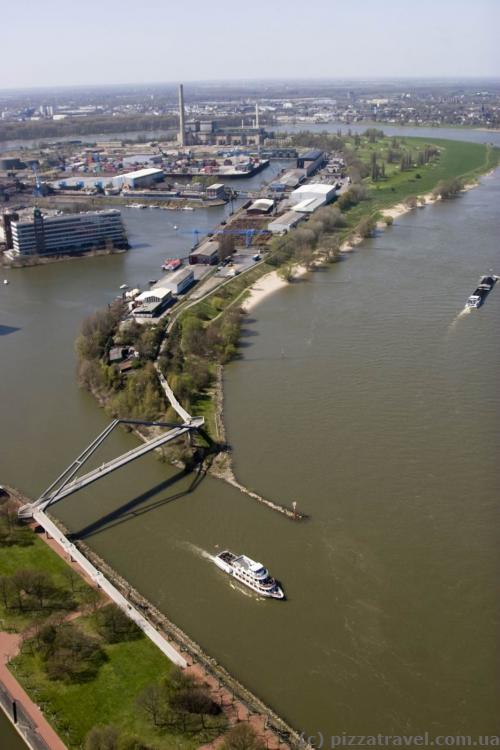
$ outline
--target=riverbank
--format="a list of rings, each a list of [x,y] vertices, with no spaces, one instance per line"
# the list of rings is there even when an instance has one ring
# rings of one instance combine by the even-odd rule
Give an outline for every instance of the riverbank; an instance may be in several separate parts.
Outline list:
[[[273,271],[262,277],[250,287],[248,289],[244,300],[241,306],[242,311],[247,313],[254,309],[258,304],[269,296],[286,287],[291,282],[304,276],[307,272],[307,267],[299,265],[293,269],[292,278],[288,281],[282,278],[277,271]]]
[[[105,248],[82,252],[67,253],[59,255],[45,256],[36,255],[34,256],[9,256],[5,253],[0,253],[0,266],[7,268],[24,268],[76,260],[96,257],[113,255],[126,253],[129,248]]]

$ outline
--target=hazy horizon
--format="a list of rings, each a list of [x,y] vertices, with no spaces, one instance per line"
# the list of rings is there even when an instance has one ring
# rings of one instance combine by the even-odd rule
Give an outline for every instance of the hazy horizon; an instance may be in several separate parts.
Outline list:
[[[62,0],[49,0],[41,5],[34,0],[22,0],[4,10],[3,58],[9,62],[0,71],[0,90],[81,86],[168,85],[180,81],[188,83],[299,80],[333,80],[488,79],[500,77],[500,58],[497,41],[500,18],[500,4],[495,0],[479,0],[474,4],[461,0],[420,0],[419,4],[402,0],[358,1],[354,7],[334,0],[312,0],[307,4],[291,0],[283,8],[257,0],[246,10],[228,0],[220,0],[215,6],[193,0],[188,8],[146,0],[139,5],[126,0],[90,1],[68,7]]]
[[[215,86],[223,87],[239,84],[243,86],[256,85],[302,84],[309,83],[318,85],[322,84],[340,87],[344,85],[357,85],[396,84],[400,83],[445,85],[454,83],[458,85],[484,82],[500,85],[500,75],[480,76],[444,76],[424,77],[415,75],[402,77],[378,76],[370,78],[366,76],[355,77],[329,78],[312,77],[304,78],[257,78],[193,79],[183,78],[167,80],[133,82],[129,81],[119,82],[108,81],[99,83],[59,84],[0,88],[0,93],[59,91],[78,89],[96,89],[166,87],[171,87],[177,96],[178,83],[183,83],[194,87]]]

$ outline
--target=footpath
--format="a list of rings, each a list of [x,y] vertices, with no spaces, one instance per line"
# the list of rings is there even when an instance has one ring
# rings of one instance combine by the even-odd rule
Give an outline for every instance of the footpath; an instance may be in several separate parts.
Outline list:
[[[21,704],[23,711],[30,719],[38,735],[50,750],[67,750],[67,747],[43,715],[40,709],[31,699],[15,678],[8,668],[8,662],[17,655],[21,647],[22,637],[18,634],[0,632],[0,683],[8,692],[16,704]],[[26,740],[24,733],[20,731],[21,736]],[[11,720],[13,715],[8,715]],[[20,713],[18,709],[18,718]]]

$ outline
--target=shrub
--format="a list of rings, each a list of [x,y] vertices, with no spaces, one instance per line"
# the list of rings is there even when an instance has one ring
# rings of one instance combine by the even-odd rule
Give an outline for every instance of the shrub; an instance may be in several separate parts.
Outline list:
[[[413,195],[406,197],[404,201],[404,205],[408,208],[412,209],[417,207],[417,197]]]
[[[433,191],[433,197],[440,197],[444,199],[456,196],[463,189],[464,185],[462,180],[458,178],[452,178],[448,180],[440,181]]]
[[[243,723],[239,723],[234,726],[226,735],[222,746],[222,750],[264,750],[265,746],[259,738],[251,725]]]
[[[373,216],[369,216],[362,219],[357,226],[356,230],[359,235],[364,238],[368,238],[372,236],[375,230],[376,226],[376,218]]]

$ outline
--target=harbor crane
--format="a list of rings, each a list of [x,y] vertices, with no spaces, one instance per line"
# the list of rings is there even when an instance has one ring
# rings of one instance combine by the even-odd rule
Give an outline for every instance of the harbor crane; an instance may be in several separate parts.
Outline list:
[[[245,237],[245,247],[247,248],[251,247],[254,236],[264,235],[268,235],[271,233],[266,229],[256,229],[252,228],[242,229],[232,229],[201,230],[197,228],[191,230],[181,230],[179,234],[192,234],[195,248],[199,243],[200,236],[207,236],[211,238],[218,235],[226,235],[241,236]]]

